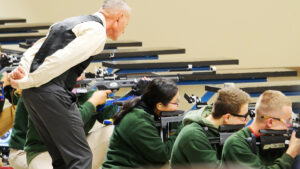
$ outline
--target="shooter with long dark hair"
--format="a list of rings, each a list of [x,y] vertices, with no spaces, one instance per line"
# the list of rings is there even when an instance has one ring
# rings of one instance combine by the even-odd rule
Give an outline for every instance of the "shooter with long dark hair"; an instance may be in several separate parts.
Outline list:
[[[174,82],[170,80],[158,79],[153,79],[146,88],[142,96],[134,98],[125,103],[121,110],[115,115],[114,119],[115,129],[111,138],[105,161],[102,167],[105,168],[128,167],[133,168],[149,166],[157,166],[164,165],[170,158],[171,151],[176,138],[181,128],[181,126],[167,141],[163,142],[155,125],[155,120],[160,119],[161,112],[166,111],[174,111],[178,109],[179,95],[178,88]]]

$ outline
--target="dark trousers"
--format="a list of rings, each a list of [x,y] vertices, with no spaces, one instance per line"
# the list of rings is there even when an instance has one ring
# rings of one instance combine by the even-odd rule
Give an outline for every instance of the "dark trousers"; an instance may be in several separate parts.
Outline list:
[[[50,156],[51,156],[54,169],[61,169],[65,168],[72,169],[90,169],[92,165],[92,154],[86,139],[83,127],[83,122],[76,104],[76,96],[72,93],[53,83],[50,82],[38,88],[32,88],[23,90],[22,94],[25,106],[36,128],[48,149]]]

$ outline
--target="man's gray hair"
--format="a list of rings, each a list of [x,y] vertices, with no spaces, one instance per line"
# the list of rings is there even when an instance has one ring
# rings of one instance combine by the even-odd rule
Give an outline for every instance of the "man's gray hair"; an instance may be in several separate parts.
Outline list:
[[[129,13],[131,12],[131,9],[127,3],[123,0],[105,0],[100,10],[100,11],[105,10],[113,11],[117,11],[121,10],[126,11]]]

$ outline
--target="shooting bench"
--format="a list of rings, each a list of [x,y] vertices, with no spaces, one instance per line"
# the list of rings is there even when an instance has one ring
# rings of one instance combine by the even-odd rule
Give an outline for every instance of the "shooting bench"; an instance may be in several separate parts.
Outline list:
[[[117,70],[113,73],[119,74],[142,73],[158,72],[179,71],[188,71],[186,70],[192,71],[209,70],[211,69],[211,65],[235,65],[239,64],[239,60],[238,59],[230,58],[187,58],[181,57],[183,58],[177,58],[176,60],[166,59],[155,60],[139,61],[106,61],[102,63],[102,67],[103,66],[110,68],[115,69]]]
[[[106,43],[104,48],[107,49],[117,49],[119,47],[135,47],[142,46],[142,42],[138,41],[130,40],[122,40],[116,41],[108,40]],[[23,42],[19,43],[19,47],[22,48],[27,49],[33,45],[33,41],[29,41],[27,42]]]
[[[51,23],[20,23],[18,24],[1,25],[0,26],[0,33],[9,33],[26,32],[32,32],[43,29],[48,29],[51,25]]]
[[[1,16],[0,21],[0,25],[8,23],[22,23],[26,22],[26,19],[22,18],[18,18],[12,17],[2,18]]]
[[[158,57],[158,55],[175,54],[183,54],[185,53],[185,49],[183,48],[169,47],[149,48],[142,48],[144,47],[140,48],[122,49],[105,50],[103,51],[99,54],[94,56],[94,57],[93,61],[96,62],[111,60],[127,60],[146,59],[157,59]]]

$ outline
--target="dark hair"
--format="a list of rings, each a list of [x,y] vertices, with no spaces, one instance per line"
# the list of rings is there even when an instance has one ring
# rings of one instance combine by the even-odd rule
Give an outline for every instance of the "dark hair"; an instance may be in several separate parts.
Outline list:
[[[239,89],[235,87],[227,87],[220,89],[217,94],[219,94],[218,95],[214,103],[212,113],[213,118],[218,119],[222,117],[224,115],[228,113],[233,113],[238,114],[240,111],[241,107],[243,104],[247,104],[250,102],[250,98],[249,94],[248,94],[240,89]]]
[[[119,124],[122,119],[125,115],[133,110],[133,108],[137,106],[140,101],[144,102],[149,109],[154,110],[155,107],[157,103],[161,102],[165,105],[167,105],[177,93],[178,89],[174,81],[170,80],[162,79],[153,79],[148,85],[145,89],[142,96],[140,97],[136,97],[130,100],[125,102],[123,106],[120,110],[114,117],[114,124]]]

